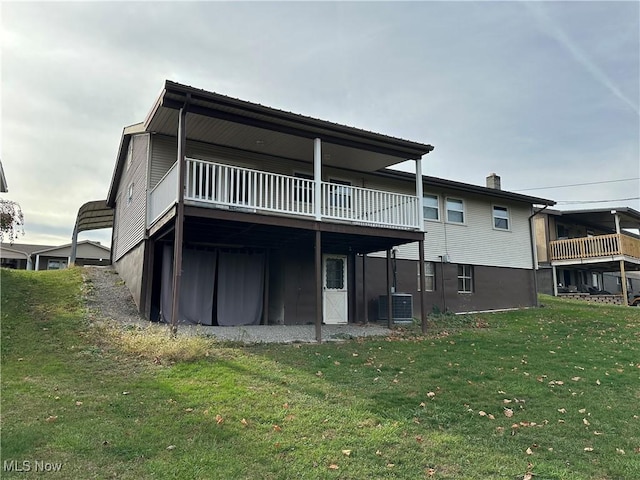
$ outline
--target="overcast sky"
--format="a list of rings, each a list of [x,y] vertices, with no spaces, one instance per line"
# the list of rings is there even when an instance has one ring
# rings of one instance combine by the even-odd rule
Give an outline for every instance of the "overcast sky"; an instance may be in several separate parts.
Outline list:
[[[640,92],[640,2],[383,2],[135,3],[1,3],[1,157],[10,190],[1,197],[17,201],[24,210],[26,235],[17,240],[24,243],[68,244],[78,208],[87,201],[106,198],[123,127],[144,120],[166,79],[285,110],[433,145],[436,149],[424,158],[425,174],[484,186],[486,174],[498,172],[504,189],[565,202],[615,200],[609,203],[559,204],[562,209],[625,206],[640,210]],[[82,233],[81,238],[110,242],[110,232]],[[531,190],[535,188],[595,182],[610,182],[578,187]]]

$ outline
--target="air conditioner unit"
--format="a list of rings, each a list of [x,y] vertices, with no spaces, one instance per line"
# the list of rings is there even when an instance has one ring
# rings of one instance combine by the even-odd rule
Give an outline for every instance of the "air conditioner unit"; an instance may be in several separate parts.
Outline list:
[[[410,294],[395,293],[391,295],[392,303],[392,317],[394,323],[411,323],[413,320],[413,314],[412,295]],[[378,320],[388,320],[387,297],[386,295],[380,295],[378,301]]]

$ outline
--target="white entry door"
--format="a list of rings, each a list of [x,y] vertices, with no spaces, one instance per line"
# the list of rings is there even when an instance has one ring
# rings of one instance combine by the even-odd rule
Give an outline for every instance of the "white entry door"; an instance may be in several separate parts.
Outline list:
[[[348,322],[347,258],[346,256],[334,255],[323,255],[323,299],[324,321],[327,324],[343,324]]]

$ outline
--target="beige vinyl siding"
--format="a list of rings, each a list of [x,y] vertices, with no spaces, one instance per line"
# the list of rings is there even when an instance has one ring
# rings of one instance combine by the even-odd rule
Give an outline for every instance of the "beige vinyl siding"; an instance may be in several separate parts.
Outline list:
[[[476,196],[468,197],[456,192],[449,195],[445,192],[435,192],[425,189],[425,193],[439,194],[441,213],[441,221],[425,221],[425,261],[440,262],[443,255],[449,255],[450,263],[531,269],[533,265],[531,249],[531,241],[528,218],[530,214],[530,206],[526,204],[505,202]],[[464,200],[465,208],[465,224],[446,223],[443,219],[445,215],[442,209],[447,196]],[[495,204],[509,208],[511,229],[506,231],[493,228],[492,208]],[[418,243],[412,243],[399,246],[396,255],[398,259],[418,260]],[[373,256],[384,256],[384,252],[378,252]]]
[[[149,134],[131,136],[130,142],[133,142],[132,161],[128,169],[125,164],[118,188],[118,194],[115,213],[116,217],[114,237],[115,242],[113,256],[115,262],[144,239],[146,226],[145,218],[146,212],[147,188],[147,167]],[[131,202],[128,202],[128,195],[129,187],[133,182],[133,188]]]

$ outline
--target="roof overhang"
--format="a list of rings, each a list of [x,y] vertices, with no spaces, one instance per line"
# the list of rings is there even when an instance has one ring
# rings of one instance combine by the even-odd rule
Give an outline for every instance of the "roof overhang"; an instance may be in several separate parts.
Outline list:
[[[559,214],[562,220],[591,226],[606,230],[616,232],[615,215],[619,216],[620,228],[625,229],[640,229],[640,212],[628,207],[618,207],[616,208],[588,209],[582,210],[576,210],[553,212]]]

